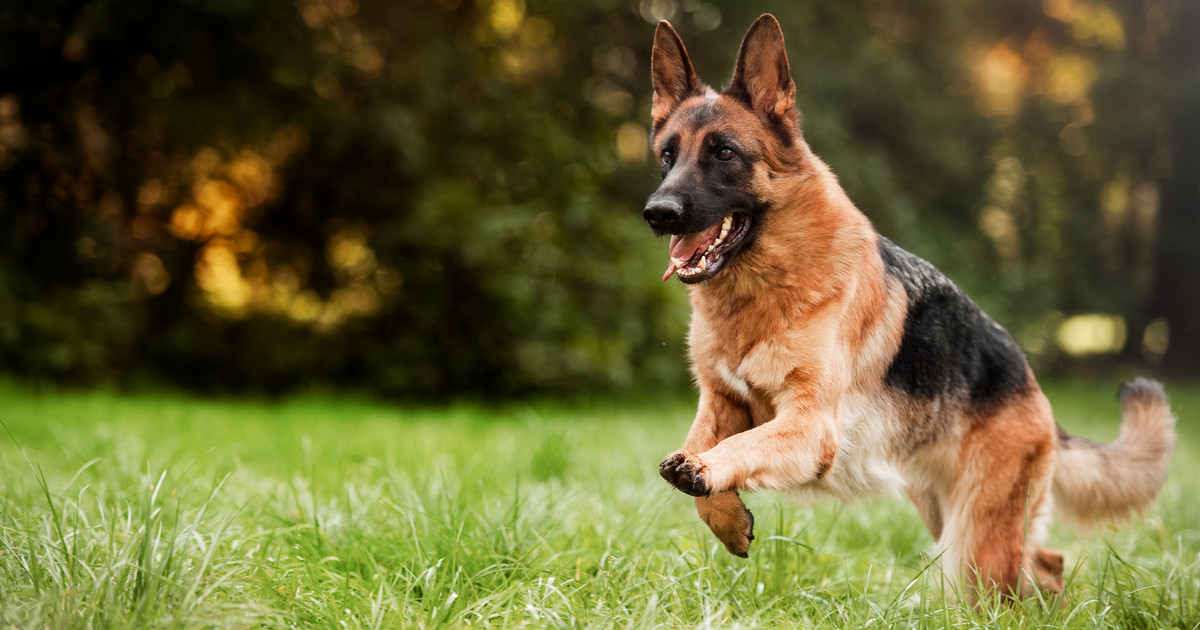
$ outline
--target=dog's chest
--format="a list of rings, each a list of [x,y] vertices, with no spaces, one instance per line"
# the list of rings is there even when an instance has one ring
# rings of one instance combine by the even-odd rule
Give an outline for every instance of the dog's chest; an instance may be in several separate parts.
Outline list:
[[[744,399],[766,396],[771,397],[787,388],[816,386],[831,366],[831,360],[838,356],[836,321],[828,317],[814,317],[795,308],[769,303],[737,303],[713,308],[710,302],[695,300],[689,340],[694,368],[704,377],[705,373],[720,383],[731,393]]]
[[[745,404],[750,411],[755,426],[761,425],[769,421],[775,416],[776,410],[774,390],[750,379],[739,369],[741,365],[722,358],[715,363],[715,370],[726,389],[735,399]]]
[[[768,422],[775,416],[778,397],[784,389],[788,374],[796,370],[797,362],[793,354],[779,344],[764,342],[745,348],[713,334],[703,334],[695,337],[692,349],[694,368],[701,379],[711,382],[732,399],[745,405],[750,412],[755,426]]]
[[[727,388],[739,396],[744,400],[749,400],[751,393],[749,382],[734,369],[737,366],[731,367],[727,361],[723,360],[718,360],[716,367],[716,371]]]

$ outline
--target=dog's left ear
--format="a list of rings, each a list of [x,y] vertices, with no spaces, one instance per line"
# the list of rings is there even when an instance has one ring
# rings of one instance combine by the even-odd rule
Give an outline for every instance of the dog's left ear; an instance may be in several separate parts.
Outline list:
[[[781,28],[777,20],[770,14],[764,14],[750,27],[740,47],[732,81],[725,94],[743,101],[753,110],[763,116],[798,124],[798,117],[795,107],[795,86],[791,76]]]
[[[690,96],[701,91],[702,87],[682,41],[671,25],[666,20],[660,21],[656,29],[651,62],[652,78],[654,90],[652,109],[652,118],[656,127],[664,121],[669,113],[681,102]]]

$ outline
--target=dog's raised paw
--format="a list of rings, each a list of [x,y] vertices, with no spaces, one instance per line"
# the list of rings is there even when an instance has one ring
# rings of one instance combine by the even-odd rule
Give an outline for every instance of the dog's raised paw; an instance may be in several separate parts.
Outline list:
[[[748,550],[755,537],[753,533],[754,521],[753,514],[746,507],[736,491],[717,492],[708,497],[698,497],[694,499],[698,513],[716,536],[723,544],[729,553],[744,558],[748,557]]]
[[[683,451],[679,451],[670,455],[660,463],[659,468],[660,475],[669,483],[681,491],[694,497],[704,497],[711,493],[705,479],[706,468],[695,455],[691,455]]]
[[[753,533],[754,519],[752,512],[743,505],[739,498],[737,502],[740,509],[730,509],[733,513],[725,531],[718,532],[714,527],[714,532],[722,542],[729,553],[742,558],[748,558],[749,547],[755,538]],[[710,529],[714,525],[710,523]]]
[[[755,536],[753,535],[754,517],[750,510],[743,509],[744,514],[739,525],[739,529],[734,535],[730,536],[721,537],[722,542],[730,553],[741,558],[748,558],[748,553],[749,547]]]

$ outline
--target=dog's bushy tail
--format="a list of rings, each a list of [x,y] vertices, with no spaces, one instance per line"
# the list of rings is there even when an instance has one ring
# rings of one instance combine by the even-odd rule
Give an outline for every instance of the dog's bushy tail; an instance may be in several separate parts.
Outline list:
[[[1139,378],[1122,385],[1118,395],[1123,411],[1118,436],[1111,444],[1102,444],[1068,435],[1060,429],[1058,456],[1053,481],[1053,491],[1056,507],[1069,523],[1085,531],[1099,521],[1111,522],[1125,520],[1133,510],[1140,512],[1153,502],[1166,477],[1170,455],[1175,445],[1175,419],[1161,385],[1155,381]]]

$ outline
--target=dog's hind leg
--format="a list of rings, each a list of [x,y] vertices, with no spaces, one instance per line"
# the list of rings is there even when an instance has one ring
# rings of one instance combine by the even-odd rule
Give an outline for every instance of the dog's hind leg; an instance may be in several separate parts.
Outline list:
[[[1041,547],[1052,505],[1050,488],[1055,456],[1054,425],[1040,392],[1034,391],[1025,401],[1015,401],[996,413],[974,419],[962,446],[961,469],[948,496],[948,514],[942,545],[948,557],[943,559],[951,571],[950,561],[960,564],[968,593],[973,601],[990,592],[1011,598],[1032,596],[1038,588],[1054,596],[1062,591],[1062,555]]]
[[[683,449],[668,457],[660,466],[660,474],[678,488],[685,480],[681,480],[677,467],[667,463],[680,459],[682,453],[696,453],[708,450],[727,437],[746,430],[753,426],[749,411],[744,405],[739,404],[720,394],[702,387],[698,413],[689,433]],[[753,515],[745,506],[736,490],[701,496],[695,496],[694,501],[698,514],[729,552],[740,557],[747,557],[750,543],[753,539]]]

